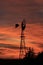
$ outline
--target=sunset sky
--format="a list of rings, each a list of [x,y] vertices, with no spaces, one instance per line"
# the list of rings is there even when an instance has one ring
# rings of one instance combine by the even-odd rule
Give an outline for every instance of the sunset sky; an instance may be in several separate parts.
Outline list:
[[[43,51],[43,0],[0,0],[0,58],[4,58],[2,59],[6,58],[10,58],[10,59],[14,58],[18,58],[19,57],[19,53],[20,49],[19,48],[20,44],[20,40],[21,28],[20,27],[22,26],[20,26],[17,28],[15,28],[15,24],[18,23],[20,25],[24,17],[26,21],[26,28],[24,32],[25,36],[25,43],[26,47],[30,47],[34,48],[35,52],[35,53]]]

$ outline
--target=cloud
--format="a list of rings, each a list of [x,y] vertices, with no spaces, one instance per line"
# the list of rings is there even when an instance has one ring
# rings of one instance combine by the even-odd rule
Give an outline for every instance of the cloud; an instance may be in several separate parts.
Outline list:
[[[42,48],[43,48],[43,44],[39,44],[39,47]]]
[[[0,47],[0,55],[5,55],[5,53],[3,51],[7,50],[5,49]]]
[[[35,44],[43,45],[43,43],[39,42],[34,42],[34,41],[30,43]]]
[[[39,34],[33,34],[33,36],[38,37],[40,37],[41,38],[43,34],[42,32]]]
[[[0,33],[0,35],[1,37],[6,36],[5,34]]]
[[[15,45],[8,44],[0,43],[0,47],[8,48],[13,49],[18,49],[20,48]]]
[[[7,35],[2,33],[0,33],[0,41],[3,40],[1,41],[8,40]]]
[[[33,42],[35,41],[31,42],[33,44],[37,44],[37,42]]]
[[[0,51],[0,55],[3,55],[2,51],[1,53]]]
[[[36,45],[40,48],[43,48],[43,43],[39,42],[33,42],[35,41],[31,42],[31,43]]]
[[[1,22],[0,23],[1,25],[4,24],[2,25],[6,24],[11,23],[9,24],[14,24],[15,22],[22,21],[23,18],[26,18],[27,23],[30,23],[30,21],[29,21],[31,18],[32,22],[31,23],[43,23],[43,7],[42,3],[43,1],[41,0],[13,0],[9,1],[11,0],[5,0],[7,1],[3,0],[1,1],[0,2],[0,20]]]
[[[0,42],[2,40],[3,41],[8,40],[10,39],[4,36],[0,36]]]

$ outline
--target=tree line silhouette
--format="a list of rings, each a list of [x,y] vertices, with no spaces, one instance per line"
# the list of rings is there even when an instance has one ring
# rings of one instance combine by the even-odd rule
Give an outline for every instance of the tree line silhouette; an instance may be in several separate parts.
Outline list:
[[[13,65],[16,64],[17,65],[17,64],[21,65],[19,64],[24,65],[43,65],[43,51],[38,53],[38,55],[35,55],[34,50],[34,49],[29,47],[28,51],[23,59],[9,59],[11,60],[7,59],[0,59],[0,64],[2,65],[9,64]]]
[[[38,53],[39,54],[35,55],[34,50],[34,49],[29,47],[28,51],[25,56],[23,60],[24,64],[26,62],[27,65],[29,64],[30,65],[43,65],[43,51]]]

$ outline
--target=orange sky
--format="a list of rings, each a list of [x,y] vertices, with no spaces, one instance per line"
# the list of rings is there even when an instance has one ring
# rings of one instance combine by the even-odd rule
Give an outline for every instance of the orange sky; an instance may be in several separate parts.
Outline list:
[[[20,30],[21,30],[19,26],[16,30],[15,27],[15,25],[13,24],[19,23],[20,25],[24,17],[26,20],[26,25],[27,23],[26,28],[24,32],[25,36],[25,41],[26,45],[25,43],[26,47],[30,47],[34,48],[34,49],[36,53],[42,51],[43,51],[43,0],[0,0],[0,58],[18,58],[19,57],[19,53],[20,49],[19,50],[20,42],[20,34],[21,34]]]
[[[18,58],[19,56],[19,50],[21,49],[15,49],[15,47],[19,47],[20,43],[20,28],[19,26],[16,30],[14,26],[0,26],[0,58]],[[39,24],[26,24],[26,28],[24,33],[25,35],[25,43],[26,47],[30,47],[34,48],[34,49],[36,53],[42,51],[43,51],[43,25]],[[4,51],[4,52],[3,53],[3,51]]]

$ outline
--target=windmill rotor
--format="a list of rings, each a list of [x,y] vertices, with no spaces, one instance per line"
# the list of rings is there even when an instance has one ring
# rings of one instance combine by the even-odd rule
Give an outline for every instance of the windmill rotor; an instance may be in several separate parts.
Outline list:
[[[24,31],[26,27],[25,19],[24,18],[21,24],[22,31]]]

